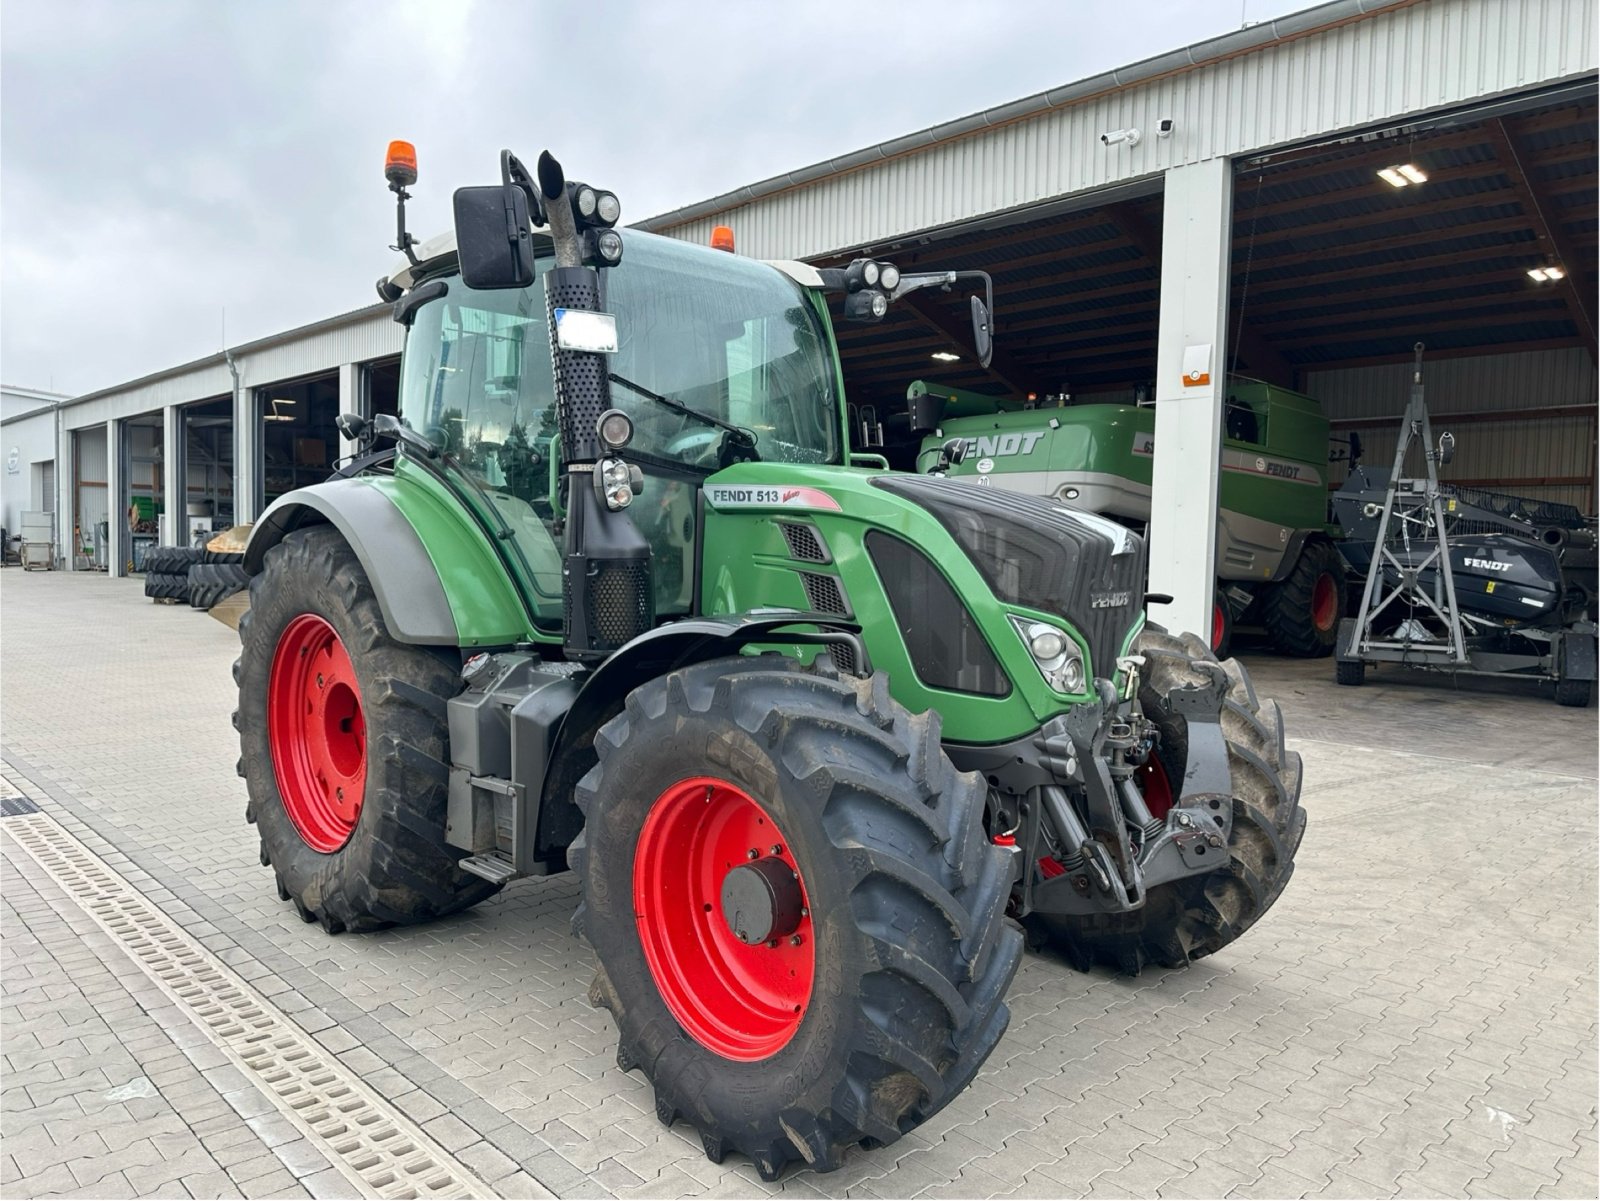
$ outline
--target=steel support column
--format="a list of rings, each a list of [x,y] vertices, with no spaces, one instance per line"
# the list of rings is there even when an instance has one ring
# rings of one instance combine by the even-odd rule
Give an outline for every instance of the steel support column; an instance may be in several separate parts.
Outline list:
[[[168,405],[163,408],[162,443],[162,510],[159,520],[159,540],[162,545],[186,545],[186,497],[184,475],[185,446],[183,436],[184,421],[181,407]]]
[[[243,524],[254,521],[259,515],[261,488],[260,472],[262,431],[261,417],[253,389],[241,385],[233,391],[233,460],[234,524]]]
[[[1150,531],[1150,591],[1172,595],[1173,603],[1152,606],[1151,617],[1171,629],[1210,635],[1214,584],[1223,400],[1226,394],[1232,170],[1229,160],[1219,158],[1167,170],[1165,184],[1156,392],[1157,410]]]
[[[127,517],[129,499],[127,494],[128,464],[125,434],[126,426],[122,419],[108,419],[106,426],[107,452],[107,574],[112,577],[124,577],[131,545]]]
[[[369,419],[372,415],[366,370],[363,364],[347,363],[340,366],[338,376],[340,413],[354,413]],[[342,460],[356,454],[357,444],[340,433],[338,455]]]

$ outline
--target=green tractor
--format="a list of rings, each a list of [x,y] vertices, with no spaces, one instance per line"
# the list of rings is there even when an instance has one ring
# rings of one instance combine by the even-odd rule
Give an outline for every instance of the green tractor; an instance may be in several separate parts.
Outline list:
[[[574,870],[582,887],[575,925],[599,961],[589,997],[616,1019],[619,1065],[650,1077],[661,1120],[692,1122],[713,1161],[736,1149],[772,1180],[792,1161],[829,1171],[855,1146],[889,1144],[950,1102],[974,1076],[1007,1027],[1005,996],[1030,928],[1086,966],[1181,966],[1235,940],[1272,905],[1290,876],[1303,829],[1299,757],[1285,749],[1279,711],[1200,641],[1145,624],[1143,540],[1108,520],[963,482],[890,472],[876,456],[852,453],[828,296],[842,295],[845,317],[872,321],[917,287],[985,289],[981,275],[905,273],[868,259],[834,271],[753,259],[617,228],[616,196],[567,179],[547,154],[532,174],[506,152],[500,184],[455,193],[455,236],[418,245],[403,224],[415,158],[396,152],[388,169],[408,264],[378,285],[407,329],[399,418],[341,419],[364,450],[329,482],[284,495],[257,522],[248,547],[251,606],[240,624],[238,725],[249,810],[281,897],[332,934],[437,919],[482,901],[511,879]],[[973,341],[986,356],[989,306],[972,294]]]
[[[1328,513],[1329,424],[1315,399],[1274,385],[1234,375],[1229,379],[1219,488],[1217,583],[1210,642],[1215,653],[1226,657],[1235,618],[1260,623],[1277,652],[1301,658],[1331,655],[1346,606],[1346,577]],[[1036,398],[995,397],[916,381],[906,391],[911,434],[921,438],[917,469],[1054,499],[1128,523],[1142,533],[1149,518],[1156,422],[1154,406],[1072,403],[1065,395]],[[958,438],[965,454],[946,455],[944,447]]]

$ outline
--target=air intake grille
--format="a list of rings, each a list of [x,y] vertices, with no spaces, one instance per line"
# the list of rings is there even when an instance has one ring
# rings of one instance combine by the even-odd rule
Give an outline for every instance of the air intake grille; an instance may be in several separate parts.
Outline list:
[[[870,532],[865,545],[883,586],[917,678],[929,687],[976,695],[1003,696],[1010,694],[1011,684],[970,612],[934,563],[913,545],[880,531]]]
[[[818,573],[800,572],[801,581],[805,591],[810,609],[815,612],[848,616],[850,611],[839,580],[835,577]]]
[[[819,563],[826,563],[830,561],[830,556],[819,532],[813,526],[778,523],[788,546],[791,557],[798,560]]]
[[[860,667],[856,660],[855,652],[848,643],[831,643],[827,649],[840,673],[851,675],[860,675]]]

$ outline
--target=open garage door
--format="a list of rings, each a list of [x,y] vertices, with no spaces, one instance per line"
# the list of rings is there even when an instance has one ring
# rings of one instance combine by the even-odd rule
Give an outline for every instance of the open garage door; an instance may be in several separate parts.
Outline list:
[[[1470,428],[1452,478],[1594,509],[1597,106],[1591,93],[1455,115],[1236,164],[1229,364],[1235,373],[1306,392],[1321,403],[1335,434],[1360,433],[1371,461],[1392,451],[1413,343],[1428,344],[1432,403],[1444,417]],[[981,370],[961,345],[966,318],[954,299],[921,292],[875,327],[839,325],[849,398],[882,425],[891,459],[909,467],[905,392],[912,381],[1022,399],[1134,403],[1149,394],[1155,371],[1163,201],[1153,180],[1149,194],[1047,216],[926,233],[822,260],[838,264],[865,251],[908,268],[983,268],[995,277],[997,308],[995,361]]]

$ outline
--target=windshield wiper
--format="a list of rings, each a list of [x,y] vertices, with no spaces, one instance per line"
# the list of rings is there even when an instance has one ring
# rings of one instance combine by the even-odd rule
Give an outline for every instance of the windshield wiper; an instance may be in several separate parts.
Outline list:
[[[727,432],[733,443],[743,450],[753,451],[756,441],[754,432],[727,422],[686,405],[681,402],[654,392],[632,381],[613,373],[608,373],[609,380],[626,388],[643,398],[662,405],[678,413]]]

